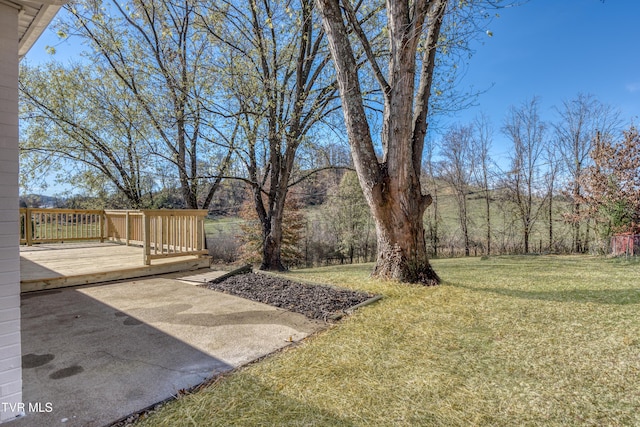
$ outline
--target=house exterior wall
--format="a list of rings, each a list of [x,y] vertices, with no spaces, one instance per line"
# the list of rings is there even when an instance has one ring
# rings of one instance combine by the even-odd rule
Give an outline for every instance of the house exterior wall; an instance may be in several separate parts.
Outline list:
[[[0,2],[0,423],[13,419],[21,413],[19,404],[22,399],[21,345],[20,326],[20,276],[18,208],[18,27],[18,10],[7,3]]]

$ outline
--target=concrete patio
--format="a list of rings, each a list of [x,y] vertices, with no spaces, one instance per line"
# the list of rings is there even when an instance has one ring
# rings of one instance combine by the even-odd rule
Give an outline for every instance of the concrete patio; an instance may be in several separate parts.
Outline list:
[[[23,397],[26,415],[10,423],[15,427],[62,426],[104,426],[177,394],[221,373],[245,364],[297,341],[322,328],[322,324],[308,320],[304,316],[240,298],[208,290],[177,279],[184,275],[208,273],[212,271],[207,269],[191,273],[173,273],[168,275],[122,281],[109,284],[50,290],[23,294],[21,298],[22,321]]]

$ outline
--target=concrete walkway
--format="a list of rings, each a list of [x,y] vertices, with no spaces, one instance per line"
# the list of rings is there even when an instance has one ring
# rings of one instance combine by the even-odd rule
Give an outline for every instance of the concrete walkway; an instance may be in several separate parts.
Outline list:
[[[190,388],[216,375],[247,363],[289,344],[289,340],[297,341],[322,328],[322,324],[308,320],[304,316],[240,298],[204,289],[175,279],[183,273],[95,286],[61,289],[22,295],[23,398],[26,416],[9,423],[13,427],[64,426],[104,426],[177,394],[180,390]]]

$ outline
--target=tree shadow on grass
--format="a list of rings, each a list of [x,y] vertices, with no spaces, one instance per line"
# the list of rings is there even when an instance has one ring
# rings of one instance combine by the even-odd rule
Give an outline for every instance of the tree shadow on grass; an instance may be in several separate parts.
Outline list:
[[[640,288],[628,289],[597,290],[583,289],[565,289],[549,291],[527,291],[518,289],[492,288],[473,287],[456,283],[449,283],[446,284],[454,287],[463,288],[479,292],[484,292],[524,299],[560,302],[567,302],[590,303],[614,305],[627,305],[640,304]]]

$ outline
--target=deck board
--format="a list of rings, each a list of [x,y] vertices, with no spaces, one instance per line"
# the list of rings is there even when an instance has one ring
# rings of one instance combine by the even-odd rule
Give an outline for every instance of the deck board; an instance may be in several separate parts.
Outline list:
[[[186,271],[208,267],[209,259],[195,256],[177,257],[162,259],[154,259],[151,266],[145,266],[143,262],[143,253],[141,247],[104,243],[88,243],[80,244],[67,243],[63,244],[52,244],[27,247],[23,246],[20,251],[21,267],[21,287],[23,292],[94,283],[154,275],[180,271]]]

